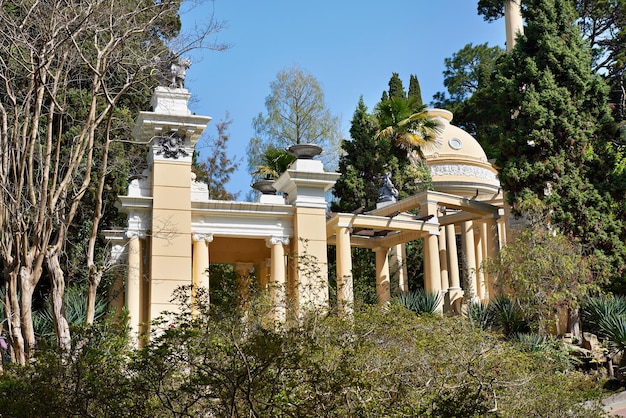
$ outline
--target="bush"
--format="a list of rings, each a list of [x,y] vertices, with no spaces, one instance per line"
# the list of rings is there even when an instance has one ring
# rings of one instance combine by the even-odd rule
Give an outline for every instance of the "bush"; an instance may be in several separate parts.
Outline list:
[[[0,414],[10,417],[113,416],[156,417],[177,416],[338,417],[449,416],[464,417],[483,416],[491,411],[502,417],[537,416],[601,417],[601,410],[592,406],[584,410],[579,404],[588,398],[588,382],[583,375],[539,352],[521,350],[514,344],[475,328],[461,317],[416,316],[413,312],[393,304],[384,310],[364,305],[349,317],[312,314],[281,325],[270,322],[266,305],[252,301],[244,320],[240,313],[223,312],[203,304],[200,292],[200,303],[193,308],[185,303],[178,313],[164,316],[144,349],[136,352],[128,349],[118,327],[99,325],[74,332],[73,352],[63,360],[53,351],[39,353],[36,364],[12,368],[0,378]]]

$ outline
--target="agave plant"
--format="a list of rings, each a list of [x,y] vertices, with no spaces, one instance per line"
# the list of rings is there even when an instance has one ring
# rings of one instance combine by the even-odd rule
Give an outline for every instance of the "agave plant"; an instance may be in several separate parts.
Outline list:
[[[84,288],[80,286],[70,286],[65,289],[64,303],[66,319],[70,325],[78,324],[85,322],[87,306],[86,299],[86,292]],[[33,325],[38,338],[49,342],[53,342],[55,338],[53,313],[50,300],[46,298],[43,309],[33,312]],[[97,297],[95,309],[95,321],[101,318],[105,315],[108,305],[107,300],[103,297]]]
[[[435,314],[442,302],[442,297],[441,293],[435,292],[428,292],[423,289],[418,289],[418,290],[405,293],[402,293],[395,297],[395,303],[403,306],[413,311],[418,315],[427,314]]]
[[[493,326],[493,310],[489,308],[489,304],[481,302],[471,302],[467,304],[465,312],[465,316],[468,320],[471,325],[482,330],[490,330]]]
[[[536,352],[543,351],[551,347],[551,341],[545,336],[534,333],[515,333],[511,335],[510,340],[518,344],[519,347],[528,352]]]
[[[583,303],[580,310],[583,324],[589,331],[593,332],[602,333],[602,328],[601,323],[611,317],[626,316],[626,297],[622,296],[596,296],[586,299]]]
[[[524,332],[528,330],[528,324],[519,305],[507,296],[503,295],[498,297],[489,303],[489,308],[493,321],[493,326],[506,336],[510,336],[516,333]]]

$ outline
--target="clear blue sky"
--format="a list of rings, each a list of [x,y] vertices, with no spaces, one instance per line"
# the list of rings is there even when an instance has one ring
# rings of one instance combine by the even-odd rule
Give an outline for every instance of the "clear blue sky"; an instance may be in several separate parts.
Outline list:
[[[253,136],[252,121],[257,114],[265,111],[264,101],[270,92],[269,85],[280,70],[296,65],[312,74],[321,84],[329,111],[341,118],[344,136],[348,139],[351,117],[361,96],[370,110],[376,105],[393,72],[398,72],[407,90],[411,73],[418,77],[424,102],[428,104],[436,92],[445,90],[443,83],[444,61],[469,43],[505,47],[504,19],[489,24],[477,15],[477,0],[393,0],[389,1],[325,0],[318,1],[282,0],[217,0],[193,8],[183,14],[183,30],[189,30],[195,23],[200,24],[213,15],[228,26],[218,34],[218,40],[231,45],[230,49],[221,52],[207,51],[197,52],[190,55],[194,63],[187,73],[186,86],[192,94],[191,111],[197,114],[210,116],[214,119],[205,132],[205,136],[216,137],[214,122],[224,119],[227,111],[232,119],[228,155],[232,158],[241,160],[240,169],[226,185],[228,192],[240,192],[239,200],[243,200],[250,189],[251,178],[246,168],[245,152],[249,139]]]

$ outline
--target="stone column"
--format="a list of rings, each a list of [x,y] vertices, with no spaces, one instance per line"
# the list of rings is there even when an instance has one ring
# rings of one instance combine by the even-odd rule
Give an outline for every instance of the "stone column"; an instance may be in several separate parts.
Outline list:
[[[447,243],[447,238],[445,232],[445,227],[440,227],[440,234],[438,237],[438,249],[440,264],[441,284],[441,288],[443,292],[447,292],[450,286],[449,283],[449,268],[448,264]]]
[[[128,240],[128,266],[125,304],[128,310],[130,333],[131,338],[136,339],[139,334],[139,323],[142,322],[141,313],[141,275],[142,271],[141,264],[141,259],[140,238],[144,238],[141,233],[134,231],[127,231],[126,236]]]
[[[461,288],[458,258],[458,252],[456,238],[455,225],[451,224],[445,227],[448,261],[449,283],[449,297],[450,303],[456,313],[460,313],[460,301],[463,296],[463,292]]]
[[[283,246],[289,244],[289,238],[282,236],[275,236],[267,239],[266,244],[271,250],[270,283],[269,282],[270,291],[270,295],[273,312],[273,320],[279,322],[285,322],[286,318],[286,284],[285,252]]]
[[[441,294],[441,270],[439,256],[439,247],[437,235],[429,234],[424,239],[424,273],[425,291],[438,294]],[[436,311],[443,311],[443,305],[441,302]]]
[[[353,304],[354,300],[353,291],[352,261],[351,256],[350,231],[349,227],[338,227],[336,231],[337,285],[337,303],[339,313],[352,314],[353,310]]]
[[[486,295],[486,291],[485,278],[484,271],[482,267],[482,263],[484,259],[484,255],[486,252],[485,225],[483,222],[479,222],[477,230],[478,234],[475,235],[475,239],[476,269],[476,283],[477,295],[480,300],[485,300],[487,296]]]
[[[376,255],[376,286],[377,302],[379,306],[383,306],[389,303],[391,298],[390,291],[390,279],[388,255],[389,249],[384,247],[378,247],[373,249]]]
[[[197,290],[202,288],[205,295],[207,304],[210,302],[209,297],[209,243],[213,241],[213,234],[193,234],[192,238],[193,242],[193,255],[192,278],[192,293],[194,306],[196,302]]]
[[[506,51],[509,52],[514,48],[517,36],[521,33],[523,34],[523,19],[521,11],[521,0],[505,0],[504,3],[505,25],[506,39]]]
[[[476,275],[476,257],[475,250],[474,229],[472,221],[466,221],[461,224],[462,248],[465,263],[464,267],[467,271],[467,280],[465,292],[466,297],[476,298],[478,295],[475,287]]]
[[[397,276],[398,287],[398,291],[402,293],[408,293],[409,290],[408,285],[408,274],[406,262],[406,249],[405,244],[398,244],[390,249],[390,263],[392,267],[392,273],[394,280]]]
[[[495,218],[490,218],[485,221],[486,225],[487,249],[487,255],[491,260],[497,260],[500,247],[498,222],[500,220]],[[498,292],[496,278],[492,275],[487,275],[488,291],[488,297],[492,298],[496,296]]]
[[[450,311],[451,305],[450,301],[449,280],[449,270],[447,248],[447,238],[445,232],[445,226],[440,226],[440,234],[438,237],[438,254],[440,265],[441,287],[442,294],[444,295],[443,306],[444,311]]]

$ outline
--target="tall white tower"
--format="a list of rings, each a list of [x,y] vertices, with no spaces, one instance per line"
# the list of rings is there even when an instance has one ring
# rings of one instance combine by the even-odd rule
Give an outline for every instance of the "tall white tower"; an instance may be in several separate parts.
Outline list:
[[[507,52],[510,52],[514,47],[516,38],[519,33],[523,33],[523,21],[521,11],[521,0],[506,0],[504,4],[505,14],[506,47]]]

